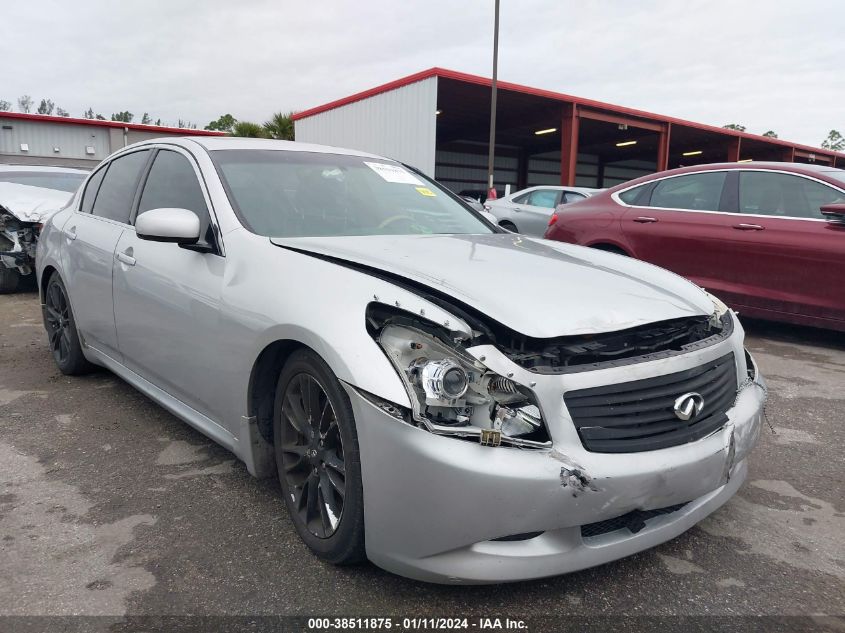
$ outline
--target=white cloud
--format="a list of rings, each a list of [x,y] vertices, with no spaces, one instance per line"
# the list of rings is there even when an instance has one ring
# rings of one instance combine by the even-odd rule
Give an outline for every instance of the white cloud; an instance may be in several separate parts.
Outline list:
[[[0,31],[0,58],[5,60],[0,98],[14,102],[20,94],[50,98],[77,116],[90,106],[107,116],[124,108],[175,123],[177,117],[203,124],[227,111],[239,118],[262,121],[274,111],[307,108],[435,65],[488,76],[491,68],[492,0],[446,0],[282,2],[275,0],[176,2],[162,0],[90,2],[7,3]],[[841,0],[803,2],[703,0],[577,2],[573,0],[524,1],[502,0],[499,78],[716,125],[736,121],[759,133],[772,128],[783,138],[815,146],[831,128],[845,129],[845,84],[842,80],[845,43],[840,34],[845,8]]]

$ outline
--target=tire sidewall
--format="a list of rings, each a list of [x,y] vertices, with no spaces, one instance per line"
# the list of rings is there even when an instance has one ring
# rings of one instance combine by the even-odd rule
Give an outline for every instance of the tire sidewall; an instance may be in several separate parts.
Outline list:
[[[68,308],[68,313],[70,348],[68,356],[64,362],[60,362],[50,347],[50,351],[56,365],[63,374],[74,375],[90,371],[91,365],[84,355],[67,289],[58,273],[54,272],[48,281],[45,291],[45,304],[51,288],[55,285],[59,287],[65,298]],[[45,330],[50,334],[49,325],[44,314]]]
[[[319,557],[336,564],[357,563],[364,558],[363,540],[364,528],[363,503],[363,491],[357,433],[352,408],[348,396],[337,379],[323,360],[314,353],[307,350],[300,350],[291,355],[281,372],[277,383],[274,405],[273,427],[274,449],[278,475],[285,503],[292,521],[299,535],[308,547]],[[345,491],[343,513],[334,534],[327,538],[320,538],[312,534],[299,518],[285,477],[281,449],[281,410],[285,391],[292,378],[304,373],[309,374],[316,379],[327,395],[335,412],[342,441],[345,467]]]

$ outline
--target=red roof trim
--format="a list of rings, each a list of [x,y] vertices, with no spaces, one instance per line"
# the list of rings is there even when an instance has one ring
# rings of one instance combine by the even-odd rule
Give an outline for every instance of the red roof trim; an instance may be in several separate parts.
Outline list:
[[[550,99],[572,103],[578,106],[600,109],[635,117],[717,133],[727,136],[731,136],[764,142],[768,144],[805,150],[820,155],[845,157],[845,153],[837,152],[749,133],[694,122],[594,100],[577,97],[563,93],[535,88],[505,81],[497,81],[497,87],[501,90],[508,90]],[[492,83],[490,78],[437,67],[428,69],[358,93],[294,114],[293,120],[299,120],[423,80],[435,76],[489,87]]]
[[[0,118],[8,118],[39,121],[44,121],[105,127],[124,128],[143,131],[175,133],[188,136],[194,135],[207,136],[217,136],[226,135],[225,132],[150,125],[91,119],[85,119],[26,113],[8,112],[0,112]]]

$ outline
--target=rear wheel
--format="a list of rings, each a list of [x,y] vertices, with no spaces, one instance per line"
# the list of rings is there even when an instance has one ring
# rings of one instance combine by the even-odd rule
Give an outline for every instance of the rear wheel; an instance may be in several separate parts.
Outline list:
[[[364,541],[363,494],[357,436],[352,408],[347,395],[334,375],[322,359],[311,351],[303,350],[294,353],[283,368],[277,384],[274,414],[274,448],[279,478],[286,506],[298,533],[307,546],[318,556],[334,564],[353,564],[365,559]]]
[[[77,375],[86,373],[92,370],[94,366],[84,357],[75,322],[68,298],[66,289],[57,272],[52,274],[45,289],[45,298],[44,321],[48,336],[50,348],[57,366],[62,373],[68,375]]]
[[[498,224],[502,227],[514,233],[518,233],[517,227],[512,222],[508,221],[503,221]]]
[[[18,287],[20,278],[20,274],[16,269],[8,268],[1,264],[0,265],[0,294],[14,293]]]

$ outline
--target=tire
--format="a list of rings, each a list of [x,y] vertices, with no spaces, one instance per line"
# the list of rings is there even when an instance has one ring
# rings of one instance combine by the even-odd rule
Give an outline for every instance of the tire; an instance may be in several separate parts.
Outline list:
[[[298,534],[313,553],[322,559],[337,565],[355,564],[365,560],[363,494],[357,432],[349,398],[330,369],[321,358],[309,350],[299,350],[291,355],[281,371],[276,388],[273,429],[274,449],[280,484],[287,509]]]
[[[87,373],[94,369],[94,365],[87,360],[83,353],[75,321],[64,284],[58,274],[54,272],[48,281],[45,291],[44,323],[53,357],[60,371],[66,375],[79,375]]]
[[[506,220],[499,223],[499,225],[503,228],[512,232],[517,233],[519,232],[516,226],[511,222]]]
[[[0,294],[7,294],[15,292],[18,288],[20,278],[20,274],[16,269],[8,268],[0,263]]]

